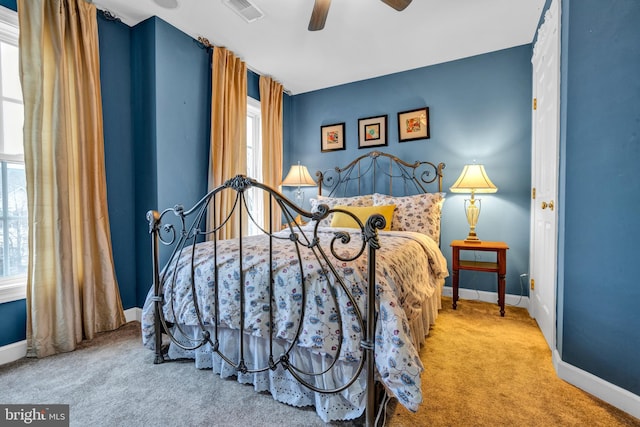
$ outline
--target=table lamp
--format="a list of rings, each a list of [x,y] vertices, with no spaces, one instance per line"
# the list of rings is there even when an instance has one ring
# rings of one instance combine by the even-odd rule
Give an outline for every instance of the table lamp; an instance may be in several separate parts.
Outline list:
[[[497,192],[497,188],[488,177],[483,165],[475,164],[469,164],[464,166],[463,170],[457,180],[450,189],[453,193],[471,193],[471,198],[465,200],[465,209],[466,215],[470,228],[469,234],[465,240],[466,243],[481,243],[475,231],[480,212],[481,204],[481,200],[477,199],[479,203],[476,207],[475,193],[493,193]]]
[[[295,199],[298,206],[302,207],[304,200],[304,196],[301,187],[304,186],[316,186],[316,183],[310,175],[306,166],[302,166],[299,161],[297,165],[292,165],[287,175],[280,185],[284,186],[297,187],[295,194]]]

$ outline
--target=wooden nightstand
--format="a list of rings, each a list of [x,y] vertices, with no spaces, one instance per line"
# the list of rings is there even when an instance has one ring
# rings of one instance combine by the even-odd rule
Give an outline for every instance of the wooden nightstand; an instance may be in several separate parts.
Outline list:
[[[452,257],[453,267],[452,266],[453,274],[452,282],[453,294],[453,302],[452,306],[454,310],[457,308],[457,303],[459,295],[459,270],[467,270],[497,273],[498,279],[498,303],[500,307],[500,313],[504,318],[505,308],[505,296],[506,286],[505,282],[506,270],[506,252],[509,248],[506,243],[502,242],[481,241],[480,243],[468,243],[463,240],[455,240],[450,243],[453,253]],[[475,251],[496,252],[496,262],[475,261],[463,260],[460,259],[460,251]]]

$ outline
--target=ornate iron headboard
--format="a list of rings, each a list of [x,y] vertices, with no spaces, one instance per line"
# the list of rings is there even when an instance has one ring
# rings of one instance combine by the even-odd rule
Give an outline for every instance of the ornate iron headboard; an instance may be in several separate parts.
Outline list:
[[[427,161],[417,161],[413,163],[406,162],[393,155],[379,151],[372,151],[357,158],[343,168],[337,167],[333,170],[319,171],[315,173],[318,178],[318,194],[333,196],[359,195],[367,192],[374,193],[380,186],[380,178],[385,189],[380,191],[393,196],[394,180],[399,181],[403,189],[402,195],[407,195],[413,192],[426,194],[428,185],[437,182],[437,191],[442,192],[442,183],[444,163],[435,164]],[[322,194],[323,187],[329,190],[329,194]]]

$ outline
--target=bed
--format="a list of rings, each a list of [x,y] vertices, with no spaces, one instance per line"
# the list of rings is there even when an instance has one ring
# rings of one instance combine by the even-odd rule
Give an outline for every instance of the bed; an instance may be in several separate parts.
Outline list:
[[[296,406],[313,406],[323,421],[364,419],[368,426],[376,425],[384,401],[392,397],[415,412],[422,400],[420,375],[423,368],[418,352],[437,316],[447,265],[439,247],[443,165],[421,160],[411,164],[384,152],[372,151],[350,162],[347,166],[317,173],[319,196],[312,199],[310,212],[299,207],[276,190],[244,176],[235,176],[187,210],[181,206],[147,213],[152,250],[153,282],[142,311],[143,345],[155,351],[155,363],[188,358],[194,360],[196,368],[211,369],[222,377],[236,377],[239,382],[252,384],[256,391],[269,391],[276,400]],[[252,221],[247,196],[249,189],[266,194],[266,210],[278,205],[282,212],[282,230],[261,229],[259,234],[224,240],[217,238],[217,231],[229,221],[237,221],[241,231]],[[228,191],[235,196],[234,208],[219,222],[206,227],[207,210],[215,210],[219,196]]]

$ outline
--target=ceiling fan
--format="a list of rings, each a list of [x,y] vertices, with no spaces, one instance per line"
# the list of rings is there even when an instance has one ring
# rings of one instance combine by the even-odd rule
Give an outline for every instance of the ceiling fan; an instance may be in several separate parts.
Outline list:
[[[315,0],[313,9],[308,28],[309,31],[315,31],[323,29],[324,27],[331,2],[331,0]],[[384,3],[398,11],[402,11],[410,4],[412,0],[382,0]]]

